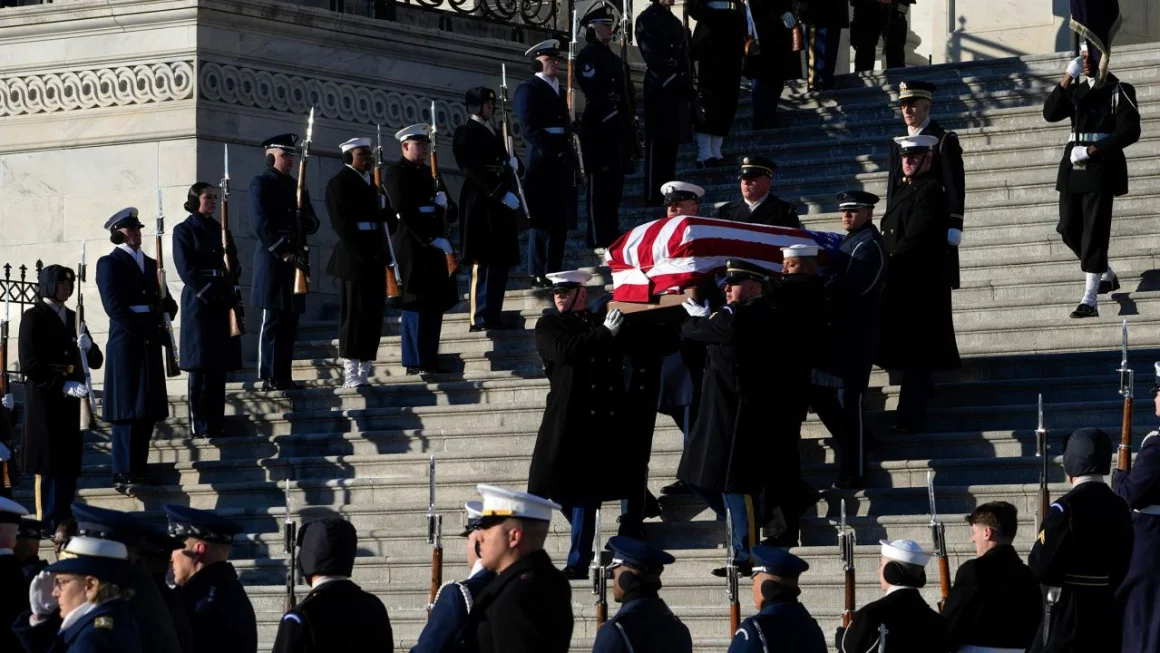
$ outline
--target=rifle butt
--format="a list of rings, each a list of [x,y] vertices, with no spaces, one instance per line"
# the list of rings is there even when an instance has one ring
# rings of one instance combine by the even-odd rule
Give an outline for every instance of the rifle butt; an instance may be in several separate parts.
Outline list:
[[[92,425],[92,407],[87,397],[81,399],[80,406],[80,417],[79,426],[82,431],[90,430]]]
[[[293,294],[298,295],[303,295],[309,293],[309,278],[304,270],[296,266],[293,283]]]
[[[235,308],[231,308],[229,312],[229,333],[231,337],[235,337],[243,335],[245,332],[242,326]]]
[[[797,24],[791,31],[791,50],[795,53],[800,52],[805,49],[805,40],[803,30],[800,24]]]
[[[1123,407],[1121,433],[1121,439],[1118,451],[1117,467],[1118,471],[1127,472],[1131,470],[1131,449],[1133,409],[1133,405],[1134,401],[1132,397],[1125,397]]]
[[[737,601],[730,604],[730,638],[740,627],[740,605]]]
[[[428,615],[430,611],[430,607],[434,604],[435,599],[442,584],[443,551],[441,547],[436,547],[432,549],[431,567],[430,588],[429,592]]]
[[[852,619],[852,615],[856,608],[856,581],[854,569],[845,570],[844,603],[844,609],[842,617],[843,626],[847,628]]]
[[[604,624],[607,619],[607,603],[603,602],[598,602],[595,607],[595,611],[597,627],[599,629]]]
[[[389,265],[387,265],[385,273],[385,278],[387,298],[390,299],[397,299],[401,297],[402,293],[394,269]]]
[[[939,603],[940,613],[950,590],[951,584],[949,564],[949,560],[945,555],[938,558],[940,582],[940,590],[942,599]]]
[[[179,376],[181,372],[178,366],[178,362],[172,345],[163,347],[165,350],[165,367],[167,377],[174,377]]]

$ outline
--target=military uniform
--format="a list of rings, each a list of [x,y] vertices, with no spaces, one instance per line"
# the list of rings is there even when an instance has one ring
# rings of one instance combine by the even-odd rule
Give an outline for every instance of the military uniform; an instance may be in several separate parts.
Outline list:
[[[1130,472],[1113,471],[1112,486],[1116,494],[1125,501],[1132,510],[1134,541],[1132,556],[1125,579],[1115,594],[1124,609],[1122,653],[1160,650],[1160,621],[1155,618],[1157,606],[1160,602],[1160,566],[1156,565],[1155,553],[1160,545],[1160,485],[1155,482],[1160,475],[1160,438],[1155,430],[1143,439]]]
[[[824,653],[828,650],[820,627],[804,605],[797,600],[800,593],[797,580],[809,567],[808,563],[784,549],[763,544],[753,548],[754,566],[752,570],[753,583],[758,585],[762,598],[758,613],[742,621],[730,644],[728,653]]]
[[[751,206],[744,198],[720,205],[713,214],[714,218],[744,223],[802,229],[802,225],[793,205],[778,198],[771,191],[764,197]],[[777,165],[762,156],[747,156],[740,159],[740,178],[748,178],[762,176],[771,176]]]
[[[1039,585],[1033,574],[1011,545],[998,545],[977,558],[963,561],[957,570],[952,588],[945,601],[943,615],[947,622],[954,651],[963,646],[989,647],[995,649],[1024,651],[1031,643],[1041,616],[1042,604]]]
[[[177,315],[178,305],[167,292],[162,299],[157,273],[157,263],[140,249],[134,250],[123,243],[97,261],[96,280],[103,306],[110,321],[107,349],[109,363],[105,368],[105,378],[102,419],[112,425],[113,472],[114,484],[150,482],[146,475],[149,442],[156,422],[169,417],[168,399],[162,349],[167,338],[162,310],[172,319]],[[139,224],[135,207],[117,213],[105,223],[105,228],[120,236],[116,229]]]
[[[747,23],[743,5],[735,0],[692,0],[686,7],[687,15],[696,22],[690,45],[690,55],[696,66],[697,90],[705,118],[695,127],[698,144],[698,165],[723,165],[724,161],[721,151],[724,137],[729,134],[736,115],[745,51]]]
[[[907,16],[910,7],[916,0],[894,0],[885,5],[876,0],[851,0],[854,10],[850,30],[850,41],[855,53],[854,66],[855,72],[873,71],[877,60],[877,49],[880,38],[885,40],[884,51],[887,69],[905,67],[905,49],[908,31]]]
[[[254,252],[251,305],[263,311],[259,343],[258,371],[266,389],[291,389],[297,387],[291,377],[294,341],[299,317],[305,310],[305,296],[292,293],[296,266],[294,259],[287,261],[282,258],[287,255],[302,257],[308,254],[294,251],[293,236],[297,213],[297,181],[291,176],[270,167],[251,181],[248,191],[249,217],[258,242]],[[303,188],[303,227],[306,235],[313,235],[319,229],[319,221],[314,212],[307,189]],[[273,148],[296,151],[297,134],[284,134],[267,139],[261,146],[267,150]]]
[[[612,553],[612,561],[607,570],[610,579],[614,577],[611,570],[624,566],[614,593],[621,605],[620,609],[597,630],[592,653],[692,653],[692,640],[688,627],[677,618],[658,593],[661,587],[660,576],[665,566],[676,561],[670,554],[633,537],[617,536],[609,539],[608,546]]]
[[[230,311],[237,303],[235,289],[241,274],[236,247],[231,235],[228,240],[229,278],[225,272],[221,224],[211,216],[194,213],[173,229],[173,264],[184,285],[181,296],[180,367],[188,372],[188,399],[194,436],[214,437],[223,435],[226,373],[242,368],[241,336],[230,335]]]
[[[750,41],[744,63],[743,74],[752,81],[753,128],[758,129],[776,128],[778,124],[776,112],[786,81],[801,78],[801,59],[799,53],[792,50],[792,27],[788,27],[785,18],[788,13],[792,25],[797,25],[793,15],[793,0],[749,0],[754,29],[760,42]]]
[[[847,0],[798,0],[799,19],[804,25],[804,35],[806,39],[807,61],[807,77],[810,90],[824,91],[833,89],[837,57],[840,47],[842,30],[850,27],[849,6]]]
[[[654,0],[636,19],[635,38],[646,68],[643,84],[644,124],[644,195],[648,206],[661,205],[663,201],[662,184],[676,177],[676,162],[679,145],[688,141],[692,127],[693,113],[692,102],[696,96],[690,65],[689,40],[688,30],[673,13],[672,8]]]
[[[20,644],[10,626],[22,612],[28,609],[29,601],[28,585],[25,581],[20,562],[11,550],[0,552],[0,651],[20,651]],[[0,497],[0,525],[19,524],[28,513],[24,507],[8,498]]]
[[[20,467],[26,473],[34,475],[37,518],[45,523],[45,528],[51,530],[70,517],[78,477],[81,473],[82,443],[80,428],[80,399],[66,394],[65,389],[69,383],[84,384],[84,374],[79,361],[80,351],[76,343],[76,313],[67,307],[47,301],[47,297],[55,296],[57,283],[62,276],[76,278],[70,269],[49,265],[41,274],[40,301],[22,314],[18,344],[20,368],[24,375],[23,429]],[[90,368],[99,369],[105,360],[100,348],[94,341],[86,355]]]

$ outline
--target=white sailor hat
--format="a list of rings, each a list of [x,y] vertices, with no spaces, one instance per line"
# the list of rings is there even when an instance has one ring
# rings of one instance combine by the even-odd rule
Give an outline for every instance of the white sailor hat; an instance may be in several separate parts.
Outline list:
[[[926,151],[930,150],[936,146],[938,142],[938,138],[931,135],[915,135],[913,136],[904,136],[894,138],[894,142],[898,144],[903,154],[916,151]]]
[[[568,271],[549,273],[545,276],[553,283],[550,290],[563,290],[577,288],[586,285],[592,278],[591,274],[582,270],[572,270]]]
[[[819,251],[819,247],[815,245],[797,244],[781,248],[783,259],[796,258],[817,257]]]
[[[431,126],[426,123],[418,123],[406,127],[396,132],[395,137],[398,141],[403,142],[410,140],[419,140],[430,141]]]
[[[562,509],[559,504],[535,495],[486,484],[478,484],[477,489],[482,498],[481,515],[481,528],[486,528],[490,525],[507,518],[515,518],[546,521],[551,521],[553,511]]]
[[[340,144],[340,148],[343,153],[345,153],[353,149],[362,147],[371,148],[371,139],[364,137],[356,137]]]
[[[930,553],[925,552],[919,544],[912,540],[899,539],[894,541],[880,540],[882,557],[900,562],[921,566],[925,566],[931,557]]]
[[[701,187],[691,183],[680,181],[670,181],[663,184],[660,189],[666,204],[671,204],[678,201],[699,199],[705,194],[705,190]]]
[[[21,518],[29,514],[28,510],[15,501],[4,497],[0,497],[0,523],[11,523],[18,524],[21,520]]]
[[[536,44],[531,47],[525,52],[525,56],[530,58],[535,59],[541,56],[557,56],[561,53],[559,41],[555,39],[549,39]]]

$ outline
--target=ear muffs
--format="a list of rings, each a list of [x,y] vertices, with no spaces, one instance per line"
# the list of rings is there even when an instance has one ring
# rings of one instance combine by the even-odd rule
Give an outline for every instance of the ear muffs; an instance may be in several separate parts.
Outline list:
[[[125,242],[124,236],[119,230],[113,229],[110,233],[110,241],[115,245],[119,245]]]
[[[275,158],[273,154],[268,153],[265,159],[267,167],[273,167],[275,162]]]
[[[778,594],[778,583],[772,580],[765,580],[760,587],[760,593],[764,601],[772,601]]]
[[[353,152],[348,150],[348,151],[342,153],[342,160],[344,164],[349,165],[353,164]]]
[[[907,565],[895,561],[891,561],[886,564],[883,570],[883,578],[889,585],[918,588],[922,588],[926,583],[926,578],[924,568],[911,565]]]

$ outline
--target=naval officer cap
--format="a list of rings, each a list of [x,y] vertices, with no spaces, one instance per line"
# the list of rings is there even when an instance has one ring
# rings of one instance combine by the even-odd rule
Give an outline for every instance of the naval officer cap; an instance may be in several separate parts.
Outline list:
[[[769,272],[765,269],[748,261],[739,259],[730,259],[726,261],[726,275],[724,280],[726,284],[731,285],[737,284],[745,280],[751,280],[761,282],[768,280]]]
[[[820,248],[815,245],[800,244],[800,243],[781,248],[783,259],[796,258],[806,258],[817,257]]]
[[[480,521],[483,514],[483,503],[479,500],[472,500],[465,503],[464,507],[466,515],[465,527],[463,531],[459,536],[466,537],[480,528]]]
[[[1106,475],[1110,473],[1112,452],[1113,448],[1111,437],[1101,429],[1095,428],[1081,428],[1072,432],[1067,440],[1063,457],[1064,470],[1067,475],[1075,477],[1087,475]]]
[[[698,200],[705,194],[705,190],[701,187],[695,184],[681,181],[670,181],[663,184],[660,189],[667,206],[679,201],[690,200]]]
[[[234,536],[242,530],[238,524],[219,515],[212,511],[202,510],[180,505],[166,504],[164,509],[169,519],[169,535],[180,538],[191,538],[213,543],[229,544],[233,542]]]
[[[592,278],[591,274],[582,270],[573,270],[567,271],[549,273],[545,276],[554,284],[548,289],[552,292],[565,291],[581,287],[586,285]]]
[[[29,511],[15,501],[4,497],[0,497],[0,523],[19,524],[23,518],[29,514]]]
[[[770,159],[765,157],[752,155],[742,157],[739,161],[740,167],[740,178],[749,179],[765,176],[772,176],[773,172],[777,169],[777,164]]]
[[[809,569],[809,564],[799,557],[781,548],[763,544],[753,546],[752,555],[754,562],[752,572],[753,576],[764,573],[782,578],[796,578]]]
[[[67,282],[73,285],[75,278],[75,274],[73,270],[64,266],[54,264],[43,268],[39,273],[38,284],[40,297],[45,298],[55,298],[57,294],[57,287],[60,282]]]
[[[838,193],[836,197],[839,203],[839,210],[842,211],[873,207],[880,201],[880,198],[875,194],[859,190],[851,190]]]
[[[899,102],[902,103],[918,99],[925,99],[929,101],[933,101],[933,95],[936,89],[935,84],[925,81],[918,80],[909,82],[904,81],[899,84]]]
[[[619,18],[620,14],[618,10],[606,0],[594,0],[583,12],[580,19],[580,24],[586,26],[592,24],[602,24],[610,26]]]
[[[340,148],[343,153],[350,151],[357,148],[371,148],[371,142],[370,138],[364,137],[356,137],[358,138],[353,138],[340,144]]]
[[[138,209],[135,207],[127,207],[120,210],[107,219],[104,225],[105,230],[114,231],[123,228],[140,228],[144,226],[138,219]]]
[[[902,154],[906,154],[918,152],[924,152],[932,150],[938,142],[938,138],[930,135],[915,135],[913,136],[904,136],[894,138],[895,143],[899,146]]]
[[[554,510],[561,510],[561,505],[533,494],[508,489],[488,484],[478,484],[477,489],[482,498],[481,512],[479,529],[487,529],[509,518],[542,521],[550,521]]]
[[[296,145],[299,138],[297,134],[290,133],[273,136],[262,142],[261,146],[264,150],[275,149],[287,150],[292,152],[297,150]]]
[[[403,128],[396,132],[395,137],[401,143],[409,140],[430,141],[431,126],[426,123],[418,123]]]
[[[900,539],[895,541],[880,540],[881,556],[890,560],[920,566],[925,566],[932,555],[923,550],[920,544],[912,540]]]
[[[127,585],[129,568],[127,548],[124,544],[116,541],[90,537],[74,536],[62,551],[58,561],[46,567],[45,572],[95,577],[99,580],[119,585]]]
[[[76,534],[80,536],[117,541],[129,546],[135,546],[140,540],[142,535],[152,528],[130,513],[84,504],[73,504],[72,510],[76,523]]]
[[[675,562],[675,558],[667,552],[638,539],[626,536],[614,536],[608,540],[607,546],[612,552],[613,556],[612,561],[608,568],[610,570],[620,566],[628,567],[646,573],[659,574],[665,566]]]
[[[556,57],[561,54],[560,43],[557,39],[549,39],[536,44],[531,47],[525,52],[525,56],[532,59],[536,59],[542,56]]]

